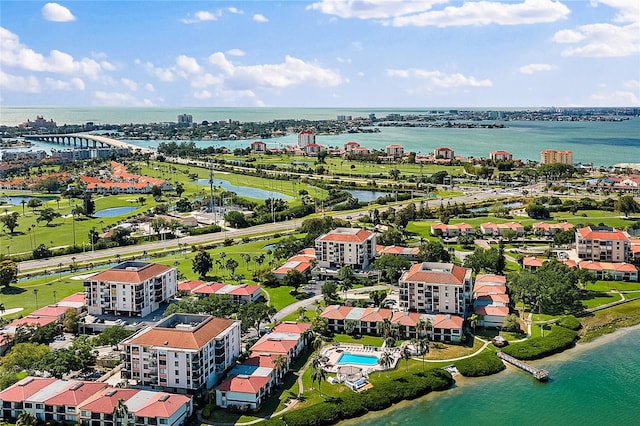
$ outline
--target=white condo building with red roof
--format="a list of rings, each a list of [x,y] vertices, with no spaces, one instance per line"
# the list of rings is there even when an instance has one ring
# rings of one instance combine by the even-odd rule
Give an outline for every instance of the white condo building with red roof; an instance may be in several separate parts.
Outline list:
[[[614,228],[603,226],[588,226],[576,230],[576,247],[579,259],[606,262],[629,262],[631,257],[631,240],[629,234],[623,231]]]
[[[143,390],[114,388],[104,383],[50,378],[26,377],[8,388],[0,392],[1,417],[5,420],[15,419],[23,412],[29,412],[40,422],[70,423],[85,426],[114,426],[113,411],[121,398],[128,410],[127,418],[121,419],[122,424],[176,426],[183,425],[192,412],[192,400],[190,396]]]
[[[188,314],[172,314],[154,326],[149,327],[128,338],[121,343],[124,355],[123,375],[136,382],[136,387],[180,392],[197,393],[210,388],[218,382],[226,370],[233,366],[240,353],[241,337],[240,321],[236,321],[204,315]]]
[[[312,131],[302,131],[298,133],[297,142],[297,146],[302,149],[304,149],[307,145],[316,143],[316,136],[314,132]]]
[[[318,268],[339,269],[345,265],[350,265],[356,270],[361,270],[367,268],[376,255],[376,238],[375,233],[361,228],[337,228],[319,237],[315,241],[315,249]]]
[[[84,281],[87,309],[88,313],[92,315],[110,314],[134,316],[145,316],[158,309],[161,303],[169,301],[177,292],[177,268],[158,264],[142,262],[127,261],[105,271],[95,274]]]
[[[466,306],[470,303],[472,284],[471,269],[448,263],[423,262],[414,265],[402,275],[399,281],[399,308],[420,312],[464,315]]]

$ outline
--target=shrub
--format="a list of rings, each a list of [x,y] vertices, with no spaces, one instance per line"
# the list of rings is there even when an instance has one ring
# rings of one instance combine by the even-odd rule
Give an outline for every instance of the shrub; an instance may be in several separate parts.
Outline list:
[[[558,321],[557,324],[558,325],[565,328],[576,331],[580,329],[581,328],[581,324],[577,318],[571,315],[563,318]]]
[[[219,232],[223,229],[219,226],[214,224],[208,226],[195,228],[191,228],[188,230],[188,234],[192,236]]]
[[[282,419],[284,423],[291,426],[330,425],[342,420],[361,416],[369,411],[383,410],[404,399],[414,399],[433,391],[443,390],[451,386],[453,381],[451,375],[444,370],[434,369],[423,374],[421,373],[389,381],[358,394],[347,394],[331,401],[287,412]],[[268,424],[282,424],[272,419]]]
[[[477,377],[495,374],[505,369],[504,363],[492,352],[485,352],[471,358],[460,360],[455,363],[455,366],[462,375],[466,377]]]
[[[515,343],[503,349],[503,352],[516,358],[523,360],[530,360],[542,358],[560,352],[573,346],[574,343],[577,338],[577,332],[560,326],[554,326],[550,332],[545,337],[535,337],[523,342]]]

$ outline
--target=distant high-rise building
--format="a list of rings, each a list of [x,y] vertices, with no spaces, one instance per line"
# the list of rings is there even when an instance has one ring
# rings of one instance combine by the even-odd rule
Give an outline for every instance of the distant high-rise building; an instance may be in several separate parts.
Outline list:
[[[568,150],[556,150],[549,149],[541,151],[541,164],[557,164],[555,163],[563,164],[567,164],[572,165],[573,163],[572,151]]]
[[[179,115],[178,116],[178,125],[185,126],[189,126],[193,123],[193,119],[192,115],[188,114],[181,114]]]

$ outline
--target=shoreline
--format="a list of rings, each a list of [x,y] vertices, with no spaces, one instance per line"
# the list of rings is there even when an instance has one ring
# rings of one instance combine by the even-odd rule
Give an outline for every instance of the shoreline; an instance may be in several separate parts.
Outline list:
[[[425,403],[436,398],[454,398],[458,392],[468,386],[479,383],[483,380],[499,375],[505,376],[515,374],[521,374],[519,369],[507,364],[506,369],[496,374],[482,377],[465,377],[460,374],[454,375],[454,384],[449,388],[443,391],[437,392],[434,391],[414,400],[404,400],[384,410],[376,411],[371,411],[362,416],[342,421],[337,424],[340,426],[354,426],[366,422],[367,419],[372,419],[384,414],[388,414],[405,408],[416,403]],[[598,337],[584,344],[576,343],[575,346],[560,353],[556,354],[537,360],[527,362],[533,365],[551,361],[555,364],[566,362],[587,351],[612,343],[628,334],[640,329],[640,323],[629,327],[619,328],[612,332]]]

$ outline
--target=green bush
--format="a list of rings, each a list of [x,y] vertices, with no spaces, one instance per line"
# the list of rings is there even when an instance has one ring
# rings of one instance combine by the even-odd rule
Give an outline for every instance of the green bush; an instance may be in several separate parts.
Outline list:
[[[518,359],[525,360],[530,360],[542,358],[560,352],[573,346],[577,336],[576,332],[560,326],[553,326],[550,332],[545,337],[535,337],[523,342],[514,343],[507,347],[502,349],[503,352]]]
[[[485,352],[471,358],[460,360],[455,363],[455,366],[462,375],[466,377],[477,377],[495,374],[505,369],[504,363],[492,352]]]
[[[189,228],[188,231],[189,235],[192,236],[200,235],[204,234],[220,232],[223,229],[219,226],[214,224],[211,225],[202,227],[193,228]]]
[[[563,318],[558,321],[557,324],[558,325],[565,328],[576,331],[580,329],[581,328],[581,324],[577,318],[571,315]]]
[[[204,418],[208,418],[212,415],[211,414],[213,408],[212,404],[206,404],[202,411],[202,415]]]
[[[358,394],[348,394],[327,402],[287,412],[282,419],[288,426],[309,426],[334,424],[341,420],[360,416],[369,411],[376,411],[388,408],[394,403],[407,399],[414,399],[433,391],[443,390],[451,386],[453,381],[451,375],[444,370],[434,369],[422,374],[421,373],[389,381]],[[281,425],[275,419],[268,424]]]

